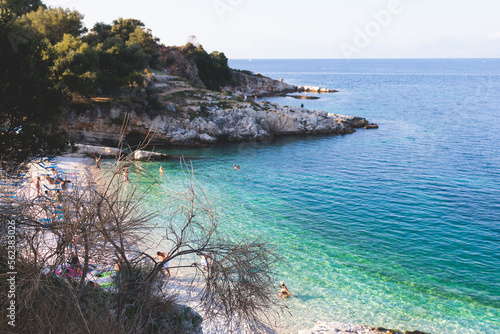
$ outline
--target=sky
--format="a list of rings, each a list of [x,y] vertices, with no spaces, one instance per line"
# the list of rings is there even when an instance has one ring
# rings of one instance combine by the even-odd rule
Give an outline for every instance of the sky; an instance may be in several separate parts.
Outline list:
[[[164,45],[184,45],[193,34],[208,52],[221,50],[229,59],[284,59],[377,58],[500,58],[500,0],[327,0],[110,0],[42,0],[47,6],[74,9],[85,15],[84,23],[89,30],[97,22],[110,23],[119,17],[140,19]]]

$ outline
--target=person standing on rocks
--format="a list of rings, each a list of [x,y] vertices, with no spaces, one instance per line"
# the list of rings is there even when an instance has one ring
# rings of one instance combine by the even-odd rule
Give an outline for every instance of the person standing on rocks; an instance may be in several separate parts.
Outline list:
[[[96,167],[98,169],[100,169],[101,161],[101,156],[100,154],[98,158],[96,155],[94,155]]]

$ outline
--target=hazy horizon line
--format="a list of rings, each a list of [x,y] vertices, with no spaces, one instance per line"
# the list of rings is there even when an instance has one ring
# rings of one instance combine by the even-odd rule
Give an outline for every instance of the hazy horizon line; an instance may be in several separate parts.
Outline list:
[[[490,58],[492,57],[472,57],[464,58],[452,57],[448,58],[436,57],[431,57],[413,58],[409,57],[407,58],[404,57],[400,58],[227,58],[230,60],[247,60],[251,61],[256,60],[345,60],[349,61],[358,60],[500,60],[500,57]]]

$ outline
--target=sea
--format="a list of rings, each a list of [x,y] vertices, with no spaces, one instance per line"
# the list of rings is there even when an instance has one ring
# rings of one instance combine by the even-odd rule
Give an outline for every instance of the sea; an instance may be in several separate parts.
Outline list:
[[[165,175],[149,195],[162,199],[162,187],[182,184],[193,170],[196,180],[223,210],[221,214],[221,228],[235,238],[264,237],[274,244],[284,260],[277,269],[276,284],[282,279],[295,297],[284,301],[290,312],[280,326],[282,332],[291,333],[310,328],[320,321],[337,321],[404,330],[418,330],[435,334],[461,334],[500,333],[500,59],[460,59],[292,60],[230,59],[230,67],[254,72],[295,85],[319,86],[336,89],[337,93],[313,94],[318,100],[300,100],[289,97],[269,97],[264,99],[286,105],[322,110],[337,114],[361,116],[379,125],[379,129],[358,129],[354,134],[280,137],[267,142],[232,143],[200,148],[167,148],[166,153],[187,156],[186,166],[174,161],[150,163],[145,167],[155,174],[161,164],[165,169]]]

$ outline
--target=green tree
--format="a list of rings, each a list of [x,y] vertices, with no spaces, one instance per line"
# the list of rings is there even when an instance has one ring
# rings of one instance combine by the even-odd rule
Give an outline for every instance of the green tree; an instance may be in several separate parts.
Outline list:
[[[108,37],[103,43],[99,43],[96,48],[99,58],[99,68],[101,72],[100,81],[104,89],[109,91],[128,83],[132,73],[139,71],[147,67],[150,57],[144,53],[138,44],[133,44],[128,47],[120,37]]]
[[[136,31],[136,28],[144,28],[144,23],[139,20],[135,19],[126,19],[120,18],[114,21],[111,30],[111,35],[113,36],[122,38],[125,41],[129,41],[130,35]]]
[[[26,24],[31,26],[42,36],[48,39],[51,44],[54,45],[63,39],[65,34],[69,34],[73,36],[78,37],[87,31],[82,22],[84,16],[76,11],[70,11],[69,9],[55,8],[46,9],[40,6],[38,10],[29,12],[20,19]]]
[[[21,163],[38,154],[45,155],[51,155],[59,153],[67,147],[67,134],[58,126],[66,98],[62,91],[57,89],[52,74],[52,69],[55,55],[44,41],[13,20],[14,14],[5,10],[0,17],[0,78],[0,142],[0,155],[3,161],[7,161],[15,165]]]
[[[129,36],[127,43],[127,45],[138,44],[142,48],[143,52],[150,56],[149,65],[150,67],[158,69],[160,68],[159,59],[160,56],[157,50],[159,39],[153,36],[150,29],[145,29],[141,27],[137,26],[133,32]]]
[[[136,19],[127,19],[119,18],[118,20],[114,20],[112,26],[101,22],[95,24],[90,33],[83,38],[88,44],[95,46],[99,44],[104,44],[107,39],[112,37],[120,39],[129,47],[135,44],[139,45],[144,54],[148,55],[148,61],[147,65],[154,68],[159,68],[159,54],[156,49],[159,39],[153,36],[151,30],[144,27],[144,23]]]
[[[41,0],[0,0],[0,7],[11,10],[9,11],[16,16],[20,16],[29,12],[37,10],[40,7],[46,8],[46,7]]]
[[[109,37],[111,37],[111,25],[101,22],[97,22],[94,26],[90,31],[91,32],[82,37],[82,40],[92,46],[97,46],[97,44],[102,43]]]
[[[70,91],[75,92],[87,97],[94,93],[98,87],[99,65],[99,57],[96,50],[80,39],[69,34],[65,34],[62,40],[54,46],[57,56],[54,67],[54,71],[59,81],[67,87]]]
[[[207,53],[201,45],[196,46],[191,43],[187,43],[182,49],[183,54],[189,59],[193,60],[197,67],[200,79],[208,89],[219,90],[220,86],[228,84],[231,80],[232,76],[230,69],[228,65],[228,60],[222,52],[215,51],[210,54]]]

